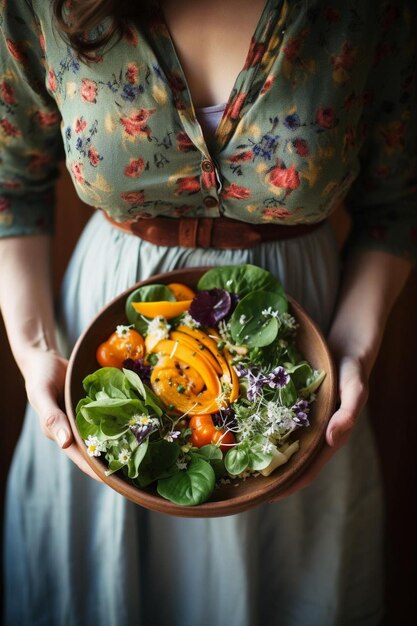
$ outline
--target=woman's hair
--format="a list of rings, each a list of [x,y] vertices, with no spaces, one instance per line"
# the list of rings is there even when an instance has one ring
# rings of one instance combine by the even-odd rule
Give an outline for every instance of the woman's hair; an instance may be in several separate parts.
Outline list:
[[[116,36],[116,41],[129,32],[129,21],[136,20],[140,15],[145,13],[146,5],[150,3],[143,0],[139,3],[132,0],[53,0],[53,12],[59,29],[66,37],[71,46],[81,59],[88,62],[94,60],[96,51],[106,45]],[[103,29],[96,28],[105,21],[107,27]],[[95,32],[94,38],[89,38],[88,34]],[[142,8],[138,9],[137,4],[140,4]]]

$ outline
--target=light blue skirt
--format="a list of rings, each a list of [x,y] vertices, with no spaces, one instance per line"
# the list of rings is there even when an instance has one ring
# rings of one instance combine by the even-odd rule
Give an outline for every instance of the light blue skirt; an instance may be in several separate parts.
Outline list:
[[[376,626],[382,615],[382,505],[380,477],[375,449],[366,417],[362,418],[349,442],[328,464],[314,484],[283,501],[265,505],[240,515],[210,519],[181,519],[147,511],[83,474],[52,442],[42,436],[35,413],[29,408],[9,476],[5,530],[6,626],[270,626]],[[97,311],[119,293],[149,275],[182,267],[253,263],[272,271],[282,282],[287,292],[300,302],[325,331],[329,325],[338,291],[339,265],[337,248],[330,227],[325,226],[302,238],[261,245],[249,250],[197,250],[156,246],[114,229],[98,211],[87,225],[71,261],[63,285],[60,318],[68,350]]]

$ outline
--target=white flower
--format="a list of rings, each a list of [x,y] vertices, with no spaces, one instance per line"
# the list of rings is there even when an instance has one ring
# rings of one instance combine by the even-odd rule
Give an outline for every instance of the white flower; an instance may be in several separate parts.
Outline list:
[[[182,320],[182,324],[192,329],[194,328],[198,328],[202,325],[199,322],[193,319],[189,312],[186,312],[183,316],[181,322]]]
[[[105,443],[99,441],[99,439],[90,435],[86,438],[88,439],[84,441],[87,447],[87,452],[90,457],[99,457],[106,448]]]
[[[245,314],[242,314],[239,319],[239,323],[243,325],[244,323],[245,325],[246,319],[247,319]]]
[[[172,431],[165,435],[164,439],[169,442],[172,442],[176,439],[181,435],[181,432],[179,431]]]
[[[116,331],[117,336],[121,338],[125,336],[129,331],[131,327],[130,326],[122,325],[118,325],[117,324]]]
[[[123,448],[119,454],[118,459],[120,463],[126,464],[130,460],[131,454],[130,450],[126,449],[128,448]]]
[[[266,309],[263,310],[262,313],[263,316],[268,317],[268,316],[278,318],[279,316],[279,311],[275,310],[273,310],[271,306]]]
[[[268,441],[262,446],[262,452],[266,454],[271,453],[274,447],[272,443]]]
[[[168,323],[165,317],[159,315],[154,318],[149,322],[147,330],[147,334],[151,334],[157,339],[161,340],[163,339],[167,339],[169,336],[170,325]]]

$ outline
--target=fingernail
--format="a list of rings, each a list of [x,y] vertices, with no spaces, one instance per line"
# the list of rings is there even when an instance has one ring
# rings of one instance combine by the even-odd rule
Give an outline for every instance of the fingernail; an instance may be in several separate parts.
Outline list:
[[[61,448],[63,448],[67,442],[68,438],[68,437],[67,433],[65,429],[61,428],[57,433],[57,439],[59,444]]]

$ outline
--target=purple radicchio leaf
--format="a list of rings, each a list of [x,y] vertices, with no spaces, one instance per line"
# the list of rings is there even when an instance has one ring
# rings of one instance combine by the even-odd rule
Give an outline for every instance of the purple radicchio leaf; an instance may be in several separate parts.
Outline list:
[[[210,326],[215,325],[227,316],[232,306],[232,301],[230,293],[223,289],[218,288],[214,288],[210,290],[198,292],[191,304],[189,309],[189,313],[194,320],[205,326]]]

